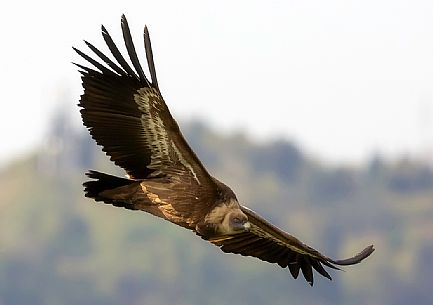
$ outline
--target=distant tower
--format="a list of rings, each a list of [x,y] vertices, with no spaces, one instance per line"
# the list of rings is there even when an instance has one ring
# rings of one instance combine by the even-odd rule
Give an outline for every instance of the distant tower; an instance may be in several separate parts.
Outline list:
[[[63,173],[70,173],[73,171],[81,171],[89,167],[93,164],[95,152],[95,146],[91,141],[87,134],[81,133],[73,124],[72,119],[68,111],[68,107],[63,107],[56,111],[53,115],[49,129],[43,143],[37,159],[37,171],[41,174],[52,174],[59,175]]]
[[[433,165],[433,96],[430,95],[420,98],[419,103],[418,123],[420,133],[419,136],[419,146],[421,154],[421,159],[426,160],[429,164]]]

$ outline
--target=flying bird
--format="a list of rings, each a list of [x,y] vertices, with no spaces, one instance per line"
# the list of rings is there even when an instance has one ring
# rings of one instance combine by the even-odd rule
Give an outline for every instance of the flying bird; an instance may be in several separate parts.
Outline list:
[[[81,75],[84,92],[81,96],[79,105],[83,123],[88,129],[92,137],[113,162],[127,172],[127,179],[91,170],[86,174],[91,180],[84,183],[85,196],[115,206],[135,210],[141,210],[190,230],[227,253],[233,253],[254,257],[289,269],[292,276],[296,279],[301,271],[307,282],[313,286],[313,269],[326,278],[332,279],[324,266],[339,270],[337,266],[358,264],[375,250],[371,245],[352,258],[340,260],[331,259],[305,244],[298,239],[273,225],[253,211],[240,204],[231,188],[215,178],[208,172],[183,136],[177,123],[172,116],[161,94],[157,79],[148,29],[144,27],[144,46],[151,79],[147,78],[139,61],[126,18],[122,14],[121,25],[124,41],[131,65],[125,59],[104,26],[102,26],[102,35],[114,61],[89,42],[84,42],[97,58],[96,60],[78,49],[73,49],[93,67],[91,68],[78,64]]]

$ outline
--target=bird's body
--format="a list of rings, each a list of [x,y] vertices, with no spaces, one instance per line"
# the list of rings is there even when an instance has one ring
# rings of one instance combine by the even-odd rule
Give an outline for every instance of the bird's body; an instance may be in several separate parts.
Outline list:
[[[239,204],[235,194],[230,188],[210,175],[187,143],[164,101],[159,90],[149,35],[146,27],[144,31],[144,42],[151,81],[147,79],[137,57],[126,18],[122,15],[122,29],[126,48],[134,70],[126,61],[103,26],[102,35],[116,62],[110,59],[90,43],[86,42],[87,46],[98,56],[102,63],[76,49],[77,53],[94,66],[97,70],[76,64],[81,69],[84,91],[79,104],[84,125],[89,129],[91,135],[115,164],[126,170],[128,178],[117,177],[95,171],[87,173],[91,180],[84,183],[86,196],[112,205],[134,210],[141,210],[193,231],[204,239],[218,246],[225,252],[236,253],[247,256],[253,256],[289,269],[295,279],[301,270],[306,280],[313,285],[313,268],[322,275],[332,279],[322,265],[337,269],[336,265],[348,265],[358,263],[374,251],[372,245],[348,260],[333,260],[321,254],[289,234],[277,228],[249,209]]]

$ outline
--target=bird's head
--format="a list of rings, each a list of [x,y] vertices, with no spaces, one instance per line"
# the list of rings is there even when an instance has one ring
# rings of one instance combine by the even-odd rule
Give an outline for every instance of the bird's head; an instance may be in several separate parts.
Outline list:
[[[225,215],[225,216],[222,223],[223,227],[227,233],[231,233],[231,234],[243,232],[248,231],[250,227],[251,226],[247,216],[239,209],[233,209]]]
[[[249,231],[251,225],[245,213],[243,213],[239,204],[236,199],[232,199],[220,203],[207,214],[204,220],[204,222],[200,223],[196,226],[196,231],[204,236],[217,235],[229,235],[236,234],[244,232]]]

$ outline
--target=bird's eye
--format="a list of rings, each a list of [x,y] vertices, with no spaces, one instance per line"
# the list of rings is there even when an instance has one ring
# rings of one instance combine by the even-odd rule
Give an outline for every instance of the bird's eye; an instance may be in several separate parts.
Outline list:
[[[235,217],[231,220],[236,224],[242,223],[241,222],[240,218],[236,217]]]

